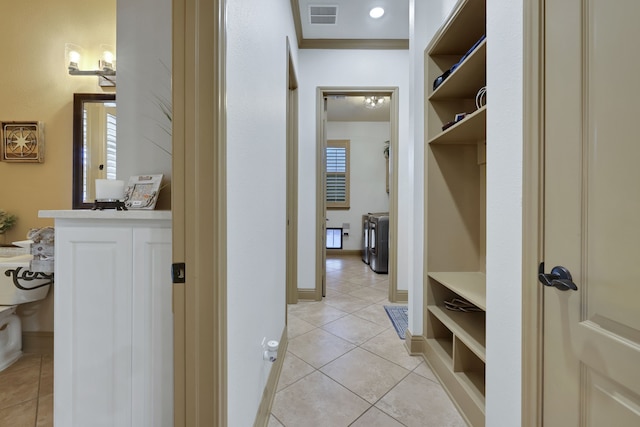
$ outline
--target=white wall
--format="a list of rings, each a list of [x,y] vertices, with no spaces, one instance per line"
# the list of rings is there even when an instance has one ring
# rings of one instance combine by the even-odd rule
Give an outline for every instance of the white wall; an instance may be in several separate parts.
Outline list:
[[[171,103],[171,63],[172,59],[171,0],[117,0],[117,108],[118,112],[117,135],[118,152],[117,157],[117,177],[126,181],[131,175],[150,174],[164,174],[164,184],[171,181],[171,121],[162,113],[161,103]],[[170,185],[162,187],[156,209],[170,209]]]
[[[486,425],[498,427],[519,426],[521,421],[522,331],[522,291],[521,287],[522,267],[522,191],[523,119],[523,1],[487,0],[487,88],[489,101],[487,119],[487,323],[486,346],[487,350],[486,387]]]
[[[343,236],[343,250],[357,250],[362,248],[362,215],[371,212],[387,212],[389,208],[389,196],[386,191],[386,163],[384,155],[384,142],[390,139],[390,122],[328,122],[326,127],[327,139],[345,139],[350,140],[350,210],[327,210],[327,227],[342,227],[342,223],[350,223],[350,229],[349,236]]]
[[[316,91],[318,87],[399,87],[399,195],[399,242],[407,242],[408,227],[407,220],[410,214],[407,209],[408,201],[412,196],[407,190],[409,186],[408,170],[409,119],[409,55],[407,50],[321,50],[309,49],[299,51],[299,147],[299,193],[298,284],[299,288],[315,288],[315,258],[316,164]],[[398,254],[398,289],[407,289],[409,250],[405,243],[399,243]]]
[[[272,363],[262,361],[262,338],[279,340],[285,326],[285,305],[286,159],[286,119],[287,69],[286,40],[288,36],[295,50],[296,42],[290,0],[245,0],[241,2],[227,2],[227,209],[228,274],[227,278],[228,334],[228,426],[249,426],[253,424]],[[297,71],[301,82],[303,73]]]

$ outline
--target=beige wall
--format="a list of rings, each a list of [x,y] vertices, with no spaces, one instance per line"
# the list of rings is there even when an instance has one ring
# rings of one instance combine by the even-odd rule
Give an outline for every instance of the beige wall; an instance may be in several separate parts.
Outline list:
[[[30,228],[54,225],[51,221],[37,218],[40,209],[71,209],[73,94],[77,92],[104,93],[114,88],[100,88],[96,77],[69,76],[65,68],[64,43],[73,43],[84,47],[87,58],[95,50],[96,64],[99,44],[116,45],[116,0],[93,1],[79,0],[66,0],[62,1],[38,0],[20,1],[0,0],[3,18],[0,33],[0,121],[43,121],[45,126],[45,162],[41,164],[31,163],[24,164],[0,162],[0,207],[18,216],[18,223],[4,236],[6,243],[24,239]],[[51,331],[53,327],[52,291],[46,301],[19,307],[25,331]]]

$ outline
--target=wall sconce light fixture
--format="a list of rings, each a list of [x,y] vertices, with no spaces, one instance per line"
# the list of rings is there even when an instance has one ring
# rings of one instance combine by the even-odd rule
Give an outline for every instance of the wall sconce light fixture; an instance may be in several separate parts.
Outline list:
[[[100,48],[101,55],[98,61],[98,69],[92,70],[82,70],[80,66],[81,62],[84,57],[84,49],[80,46],[69,43],[65,44],[65,62],[68,67],[68,74],[76,76],[99,76],[99,85],[104,87],[109,86],[116,86],[116,76],[114,51],[112,47],[108,45],[101,45]]]

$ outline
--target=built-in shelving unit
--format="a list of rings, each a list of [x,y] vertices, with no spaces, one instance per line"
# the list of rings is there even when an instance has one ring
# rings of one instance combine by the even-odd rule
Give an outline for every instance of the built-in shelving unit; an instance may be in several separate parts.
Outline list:
[[[436,34],[425,51],[425,211],[424,356],[468,423],[473,426],[485,426],[485,369],[486,279],[485,275],[486,245],[486,212],[485,205],[486,183],[486,106],[477,108],[476,95],[486,84],[486,39],[479,42],[485,34],[485,0],[460,0],[443,26]],[[477,311],[451,311],[446,305],[455,299],[463,299],[477,307]],[[459,62],[457,68],[434,90],[433,81]],[[442,130],[459,113],[466,113],[466,118]]]

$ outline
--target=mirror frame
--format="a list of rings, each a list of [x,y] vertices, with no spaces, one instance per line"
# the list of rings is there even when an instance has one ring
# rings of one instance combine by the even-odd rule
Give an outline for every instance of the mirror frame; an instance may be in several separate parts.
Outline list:
[[[94,203],[84,203],[82,191],[84,177],[83,174],[83,118],[83,108],[85,102],[112,101],[116,101],[116,93],[110,93],[98,94],[94,93],[75,93],[73,104],[73,167],[72,190],[72,209],[93,209]]]

